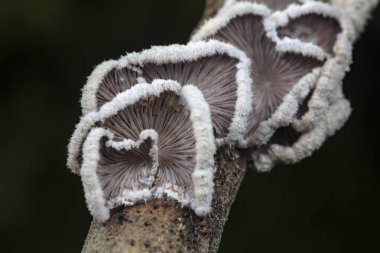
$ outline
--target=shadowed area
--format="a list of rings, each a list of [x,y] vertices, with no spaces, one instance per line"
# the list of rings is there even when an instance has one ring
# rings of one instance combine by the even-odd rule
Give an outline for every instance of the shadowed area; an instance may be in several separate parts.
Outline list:
[[[334,46],[338,35],[341,31],[341,27],[336,19],[316,14],[308,14],[290,21],[288,25],[282,28],[279,28],[278,33],[281,38],[288,37],[294,39],[298,39],[304,42],[310,42],[321,47],[328,53],[332,55]]]
[[[282,127],[276,130],[275,134],[272,136],[268,143],[268,145],[273,144],[277,144],[285,146],[290,146],[294,144],[300,137],[303,134],[298,132],[291,126],[285,126],[287,127]]]
[[[252,72],[254,101],[254,112],[250,121],[248,135],[253,134],[259,124],[271,116],[282,102],[284,97],[300,79],[314,68],[322,65],[322,62],[312,58],[290,53],[280,53],[276,51],[274,43],[267,37],[262,24],[262,18],[253,14],[249,14],[232,19],[227,26],[221,29],[212,37],[216,39],[228,42],[245,51],[252,61]]]
[[[97,110],[104,104],[112,100],[117,94],[122,92],[128,89],[132,86],[137,83],[137,76],[138,76],[137,72],[131,70],[127,68],[117,69],[119,68],[114,68],[107,73],[100,84],[96,94],[97,104]]]
[[[216,138],[223,138],[229,133],[228,128],[231,122],[235,112],[235,107],[237,99],[237,91],[236,74],[237,70],[236,65],[238,61],[226,55],[218,55],[201,58],[195,61],[176,63],[169,63],[158,65],[147,63],[142,69],[144,78],[149,82],[155,79],[170,79],[178,81],[181,85],[191,84],[197,87],[202,93],[206,101],[210,107],[212,118],[212,122]]]
[[[195,142],[190,114],[181,103],[180,97],[172,93],[166,92],[157,97],[151,97],[133,105],[127,107],[116,115],[109,118],[99,125],[113,132],[115,141],[120,141],[124,139],[129,139],[137,141],[141,132],[147,129],[152,129],[156,131],[158,135],[158,157],[159,165],[158,170],[154,184],[156,188],[168,183],[176,185],[188,190],[192,190],[192,180],[191,175],[195,166]],[[111,151],[104,147],[102,153],[103,157],[98,168],[98,173],[106,181],[101,184],[106,185],[117,177],[122,184],[115,184],[124,189],[137,189],[140,184],[140,179],[147,176],[152,165],[150,150],[152,144],[148,141],[135,151],[121,151],[111,154],[114,150]],[[106,190],[112,196],[120,190],[111,188]],[[143,169],[144,171],[136,171]]]

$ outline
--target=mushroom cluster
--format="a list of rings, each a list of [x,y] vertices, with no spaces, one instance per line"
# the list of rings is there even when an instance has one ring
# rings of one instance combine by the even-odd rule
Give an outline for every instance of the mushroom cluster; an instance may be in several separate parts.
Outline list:
[[[344,124],[350,113],[350,106],[342,91],[342,80],[351,61],[352,25],[339,10],[332,5],[321,1],[271,0],[244,1],[227,0],[216,16],[207,21],[194,35],[187,45],[156,46],[138,53],[130,53],[117,60],[106,61],[96,67],[84,88],[81,102],[83,115],[74,132],[69,145],[68,167],[82,178],[87,204],[92,215],[101,222],[110,218],[110,210],[121,205],[130,205],[153,198],[167,196],[176,200],[184,206],[190,206],[198,216],[210,213],[213,190],[214,154],[220,146],[236,145],[242,149],[248,149],[257,169],[261,171],[269,171],[277,162],[294,163],[308,156],[322,145],[324,141]]]
[[[175,199],[183,205],[191,206],[197,215],[205,215],[210,211],[213,190],[214,156],[217,146],[235,143],[244,136],[251,110],[252,98],[250,72],[250,62],[243,52],[228,44],[213,40],[206,42],[191,42],[186,45],[157,46],[139,53],[132,53],[115,60],[104,62],[97,67],[90,76],[83,90],[82,103],[83,115],[70,141],[68,163],[73,172],[81,175],[88,207],[95,218],[103,221],[108,219],[112,208],[122,205],[131,205],[155,197],[168,196]]]
[[[229,43],[244,51],[252,62],[252,73],[253,108],[245,138],[239,142],[241,148],[246,148],[250,149],[256,168],[261,171],[269,171],[277,162],[294,163],[308,156],[322,145],[326,138],[331,135],[342,126],[347,119],[351,111],[349,103],[344,97],[342,90],[342,80],[351,60],[352,26],[339,9],[330,4],[314,1],[283,1],[275,0],[243,1],[229,0],[216,16],[205,23],[192,37],[192,41],[215,39]]]

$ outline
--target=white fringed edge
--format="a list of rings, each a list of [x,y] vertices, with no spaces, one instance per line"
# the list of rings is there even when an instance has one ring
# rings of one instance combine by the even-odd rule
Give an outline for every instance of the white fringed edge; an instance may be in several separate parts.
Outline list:
[[[73,135],[68,146],[68,154],[67,165],[74,174],[79,174],[80,165],[78,160],[82,144],[88,133],[97,121],[103,121],[107,118],[116,114],[121,110],[130,105],[132,105],[142,99],[151,96],[159,96],[164,91],[172,91],[178,93],[182,88],[179,83],[171,80],[162,80],[156,79],[151,84],[145,83],[137,84],[124,92],[120,93],[111,101],[103,105],[97,112],[95,111],[89,113],[83,116],[77,125]]]
[[[341,26],[341,13],[339,9],[329,4],[318,2],[308,2],[301,5],[291,5],[283,11],[274,13],[264,21],[264,26],[268,36],[272,41],[276,43],[276,49],[281,52],[291,52],[305,56],[312,57],[322,61],[332,56],[318,45],[310,42],[304,42],[296,38],[292,38],[286,37],[282,39],[278,36],[277,29],[284,27],[287,25],[293,20],[306,15],[313,14],[321,15],[322,16],[336,19]]]
[[[190,118],[193,124],[194,134],[196,142],[196,165],[192,176],[194,187],[194,201],[191,205],[197,215],[203,216],[210,212],[214,182],[213,184],[214,168],[214,154],[216,153],[216,149],[211,120],[211,114],[210,109],[200,90],[192,85],[185,85],[182,90],[182,95],[190,109]]]
[[[315,151],[319,149],[327,138],[335,134],[335,132],[341,128],[348,119],[351,112],[350,104],[345,98],[341,98],[331,104],[325,118],[321,120],[316,127],[305,133],[303,133],[299,140],[290,147],[274,144],[270,146],[266,153],[262,153],[258,151],[252,151],[252,157],[258,171],[265,172],[270,171],[275,164],[279,162],[290,164],[296,163],[305,158],[310,156]]]
[[[154,197],[161,197],[164,195],[175,199],[183,205],[190,205],[197,215],[203,216],[210,212],[213,190],[214,160],[214,156],[216,149],[212,126],[210,109],[201,92],[194,85],[187,85],[180,89],[175,85],[166,87],[151,87],[162,83],[155,84],[150,84],[151,94],[157,95],[157,90],[165,91],[170,90],[179,95],[185,103],[185,106],[189,109],[196,142],[196,163],[192,177],[194,188],[194,193],[188,193],[179,186],[169,184],[159,187],[152,187],[158,166],[158,148],[156,143],[158,137],[156,132],[150,129],[142,131],[138,141],[126,140],[118,142],[112,140],[113,135],[110,131],[100,128],[95,128],[90,131],[83,146],[83,162],[80,172],[81,175],[88,207],[92,215],[99,221],[106,221],[110,216],[110,209],[120,205],[132,205],[138,202],[147,200]],[[150,154],[153,159],[153,168],[144,183],[147,188],[137,191],[124,191],[121,196],[109,200],[105,200],[103,191],[96,173],[97,167],[100,157],[100,139],[104,136],[110,139],[106,143],[106,146],[119,150],[123,149],[128,150],[137,148],[149,138],[154,142]],[[115,105],[107,106],[115,108],[116,113],[121,105],[114,101],[116,98],[100,108],[98,119],[102,120],[114,114],[112,111],[103,109],[104,106],[114,103]],[[147,97],[147,94],[142,94],[139,99]],[[119,95],[127,94],[129,90]],[[142,86],[143,84],[134,86]],[[129,105],[126,103],[124,107]]]
[[[105,207],[106,201],[103,195],[103,191],[96,172],[94,174],[94,169],[96,168],[100,158],[99,154],[100,146],[100,140],[103,136],[107,136],[109,138],[113,138],[112,134],[108,131],[104,129],[100,128],[94,128],[89,134],[87,139],[84,143],[83,148],[83,162],[81,171],[80,171],[82,182],[84,189],[86,202],[91,214],[97,219],[102,220],[106,220],[110,217],[109,210]]]
[[[334,49],[335,56],[327,60],[321,68],[321,76],[317,82],[316,87],[308,104],[309,110],[303,115],[301,119],[295,121],[295,127],[300,131],[308,131],[316,126],[318,123],[326,114],[330,104],[336,99],[335,93],[339,90],[341,90],[342,85],[342,81],[345,75],[349,70],[349,67],[352,61],[352,45],[354,41],[352,34],[352,25],[348,19],[343,17],[339,20],[343,31],[338,36]]]
[[[174,63],[178,63],[186,61],[194,61],[205,57],[224,54],[238,60],[238,64],[236,66],[237,71],[235,76],[237,88],[237,99],[235,107],[235,112],[229,127],[229,132],[225,138],[217,138],[216,142],[218,146],[225,144],[230,144],[242,138],[247,128],[248,118],[253,108],[246,105],[252,105],[252,81],[250,77],[251,69],[251,62],[247,57],[244,52],[229,44],[214,40],[207,41],[191,42],[186,45],[154,46],[150,49],[137,53],[130,53],[120,59],[125,65],[142,66],[147,63],[159,64]],[[198,84],[192,84],[196,86]]]
[[[105,61],[96,66],[90,76],[88,77],[87,82],[84,86],[82,90],[81,104],[82,110],[82,114],[84,115],[93,111],[97,111],[97,102],[96,95],[98,91],[100,85],[106,75],[113,69],[120,68],[118,60],[108,60],[110,61]],[[136,69],[128,68],[132,71],[136,71]],[[137,82],[142,82],[143,80],[138,79]]]
[[[248,148],[257,145],[261,145],[267,143],[272,136],[278,128],[289,125],[293,120],[298,111],[300,105],[311,91],[315,88],[315,84],[320,76],[321,68],[315,68],[312,72],[307,74],[299,80],[299,82],[295,85],[292,88],[289,92],[284,98],[282,103],[278,107],[274,113],[272,114],[270,118],[260,123],[258,127],[252,136],[239,142],[239,147],[244,148]]]

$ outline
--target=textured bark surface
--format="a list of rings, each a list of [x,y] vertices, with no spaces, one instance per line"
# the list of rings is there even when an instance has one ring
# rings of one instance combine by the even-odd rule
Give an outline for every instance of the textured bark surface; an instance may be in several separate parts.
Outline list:
[[[227,220],[230,208],[234,201],[237,192],[244,177],[246,170],[246,158],[241,156],[236,148],[224,148],[219,150],[216,157],[215,191],[213,196],[212,213],[205,217],[197,217],[192,210],[188,208],[182,208],[176,201],[166,198],[152,200],[142,204],[113,210],[111,218],[108,222],[102,223],[93,220],[84,246],[82,252],[113,252],[117,253],[121,252],[125,253],[146,252],[198,252],[196,253],[217,252],[224,226]]]

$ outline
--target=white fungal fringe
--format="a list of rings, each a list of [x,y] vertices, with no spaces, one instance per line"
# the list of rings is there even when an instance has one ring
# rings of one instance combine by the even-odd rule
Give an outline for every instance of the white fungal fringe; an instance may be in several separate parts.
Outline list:
[[[267,151],[263,153],[259,151],[252,151],[252,158],[258,171],[267,172],[271,170],[276,163],[280,162],[289,164],[298,162],[303,159],[310,156],[315,151],[319,149],[328,137],[334,135],[336,131],[340,129],[348,119],[351,112],[350,104],[346,99],[342,98],[331,104],[325,118],[323,118],[317,126],[311,130],[303,134],[298,141],[289,147],[275,144],[271,145]]]
[[[316,84],[316,87],[308,104],[309,110],[302,116],[301,120],[296,120],[296,128],[302,131],[308,131],[317,125],[321,119],[325,117],[330,104],[335,100],[340,99],[336,95],[338,91],[342,89],[342,82],[345,75],[349,70],[349,67],[352,62],[352,50],[353,38],[350,32],[351,30],[349,21],[345,18],[341,18],[341,23],[342,31],[338,36],[334,49],[335,55],[331,58],[327,59],[321,69],[321,74]],[[340,96],[345,97],[342,93]]]
[[[211,113],[209,107],[202,94],[194,85],[187,85],[183,87],[182,92],[183,97],[186,101],[191,113],[190,118],[193,124],[194,136],[197,141],[196,144],[196,166],[192,175],[194,186],[194,201],[191,205],[195,212],[197,214],[201,216],[205,215],[210,212],[211,208],[212,195],[213,191],[214,159],[214,155],[216,150],[211,119]]]
[[[98,177],[96,173],[96,169],[100,158],[99,152],[100,148],[100,141],[102,137],[106,136],[111,139],[113,138],[113,134],[105,129],[99,128],[92,129],[83,145],[83,163],[81,168],[80,173],[85,194],[85,198],[87,203],[88,208],[93,217],[101,221],[109,219],[110,215],[109,210],[106,206],[106,201],[103,195],[103,191]]]

